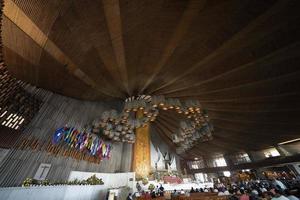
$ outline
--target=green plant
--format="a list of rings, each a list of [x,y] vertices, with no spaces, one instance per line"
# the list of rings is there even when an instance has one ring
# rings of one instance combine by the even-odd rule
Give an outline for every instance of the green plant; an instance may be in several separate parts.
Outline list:
[[[80,185],[81,182],[76,178],[73,182],[75,186],[76,185]]]
[[[50,184],[52,185],[60,185],[61,183],[61,181],[54,181],[54,182]]]
[[[93,175],[86,180],[87,182],[87,184],[94,185],[103,185],[104,183],[102,180],[102,179],[97,178],[95,174]]]
[[[103,185],[104,183],[102,179],[97,178],[95,174],[85,180],[79,181],[81,180],[75,179],[72,181],[64,181],[60,180],[52,182],[51,182],[47,179],[40,181],[34,179],[28,178],[25,179],[22,184],[23,187],[28,187],[34,185],[41,186],[58,185],[88,185],[86,184],[93,185]]]
[[[83,185],[87,185],[87,181],[86,180],[82,180],[80,184]]]
[[[151,192],[155,189],[155,185],[151,183],[148,187],[148,188]]]
[[[147,178],[143,178],[142,180],[142,184],[145,185],[147,185],[149,181],[148,180]]]
[[[48,179],[44,179],[46,180],[41,181],[41,185],[45,186],[49,186],[50,184],[50,183]]]
[[[33,179],[29,178],[27,178],[23,181],[22,186],[25,187],[30,187],[28,186],[32,185],[32,183]]]

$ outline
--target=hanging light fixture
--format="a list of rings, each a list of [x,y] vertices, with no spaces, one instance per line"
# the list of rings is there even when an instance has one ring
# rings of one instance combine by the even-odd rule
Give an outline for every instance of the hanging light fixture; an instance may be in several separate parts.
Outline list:
[[[162,95],[158,96],[141,95],[129,97],[125,100],[124,107],[121,113],[119,113],[115,110],[106,111],[102,113],[101,119],[94,121],[92,131],[95,133],[101,133],[108,138],[114,141],[118,141],[132,143],[135,141],[134,129],[146,126],[149,122],[153,122],[159,114],[159,110],[174,110],[178,113],[186,117],[186,120],[180,122],[180,128],[176,133],[172,135],[172,139],[175,144],[177,144],[180,152],[185,151],[192,147],[199,140],[209,140],[212,131],[210,126],[209,126],[207,113],[205,110],[201,113],[201,106],[198,100],[187,100],[183,102],[175,98],[166,98]],[[140,110],[143,115],[137,118],[136,114]],[[103,131],[100,130],[102,127]]]

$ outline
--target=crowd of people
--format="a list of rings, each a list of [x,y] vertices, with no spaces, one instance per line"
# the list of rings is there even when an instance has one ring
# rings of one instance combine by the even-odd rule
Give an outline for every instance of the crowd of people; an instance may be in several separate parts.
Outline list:
[[[191,193],[215,193],[219,196],[227,196],[229,200],[299,200],[300,194],[300,181],[288,182],[284,180],[272,179],[274,180],[260,180],[245,182],[234,183],[226,185],[222,184],[223,183],[216,184],[214,188],[191,188],[190,191],[179,190],[175,190],[171,192],[171,199],[180,195],[190,196]],[[149,192],[142,191],[139,195],[143,197],[142,199],[153,199],[157,197],[164,196],[164,189],[162,185],[156,187],[153,191]],[[130,194],[127,200],[135,199],[136,195]]]
[[[223,184],[216,184],[214,188],[207,188],[201,189],[203,188],[197,189],[191,188],[190,193],[204,192],[217,193],[218,196],[228,196],[228,199],[233,200],[299,200],[300,194],[300,183],[296,181],[292,182],[288,182],[283,180],[275,179],[271,180],[267,180],[261,181],[259,180],[247,182],[232,183],[232,184],[226,186]],[[176,191],[173,192],[176,193]]]
[[[133,200],[133,199],[138,197],[142,197],[142,199],[148,200],[153,199],[159,197],[163,197],[164,195],[164,188],[162,184],[161,183],[159,187],[158,184],[153,191],[147,192],[149,191],[144,191],[142,190],[140,185],[137,183],[136,187],[137,187],[138,192],[134,193],[135,194],[129,193],[129,194],[127,198],[127,200]]]

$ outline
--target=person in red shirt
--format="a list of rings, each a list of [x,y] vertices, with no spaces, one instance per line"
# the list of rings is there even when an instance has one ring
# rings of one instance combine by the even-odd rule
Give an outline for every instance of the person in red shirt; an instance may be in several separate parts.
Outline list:
[[[239,200],[249,200],[250,199],[248,193],[247,195],[246,191],[241,189],[240,191],[242,195],[240,196]]]
[[[145,200],[151,200],[151,196],[149,192],[146,192],[144,198],[145,196]]]

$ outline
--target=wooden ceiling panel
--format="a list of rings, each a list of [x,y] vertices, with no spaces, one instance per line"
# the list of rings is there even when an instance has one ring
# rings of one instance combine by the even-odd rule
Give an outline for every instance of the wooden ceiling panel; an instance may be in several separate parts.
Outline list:
[[[11,20],[4,16],[2,21],[3,25],[3,26],[7,27],[2,31],[3,43],[3,45],[7,47],[29,62],[34,65],[38,65],[39,63],[40,56],[42,52],[43,51],[41,47],[34,42],[34,40],[26,34],[17,26]]]
[[[280,94],[284,94],[291,93],[295,91],[299,88],[297,83],[299,83],[299,79],[300,71],[294,73],[285,75],[267,80],[258,81],[241,85],[236,85],[232,87],[225,88],[221,88],[221,89],[198,93],[197,90],[187,90],[183,93],[166,95],[169,97],[179,97],[198,98],[201,102],[201,100],[212,99],[220,99],[245,98],[265,96],[270,96]]]
[[[34,85],[37,84],[36,71],[36,67],[38,67],[34,65],[30,62],[19,55],[9,48],[4,46],[3,48],[3,52],[6,58],[8,58],[8,60],[10,60],[5,63],[8,67],[8,69],[12,75],[18,79],[24,80],[25,81]]]
[[[68,96],[75,97],[73,98],[78,98],[78,96],[73,94],[75,94],[75,90],[80,91],[79,98],[83,98],[87,91],[91,89],[88,85],[81,81],[73,75],[69,73],[68,72],[67,68],[60,63],[56,60],[50,55],[46,52],[44,51],[41,56],[40,64],[38,70],[37,69],[38,77],[38,85],[49,90],[52,90],[57,93],[65,95],[68,93]],[[94,89],[93,92],[97,93]],[[48,75],[51,74],[51,76]]]
[[[243,1],[235,0],[220,1],[214,0],[114,0],[76,1],[66,0],[60,1],[32,0],[28,1],[16,0],[5,0],[2,33],[4,48],[4,59],[11,73],[20,79],[61,94],[85,100],[121,100],[133,94],[158,94],[182,99],[198,99],[207,111],[215,129],[213,141],[198,144],[182,157],[193,158],[199,155],[207,155],[270,147],[284,140],[299,137],[300,83],[300,0],[247,0]],[[160,136],[171,148],[175,149],[170,135],[177,130],[182,116],[170,111],[162,111],[153,125]]]
[[[94,80],[96,84],[108,93],[112,93],[116,96],[120,96],[124,98],[125,98],[125,92],[122,92],[124,88],[117,83],[119,82],[113,81],[114,79],[113,77],[106,68],[103,63],[100,56],[95,48],[90,48],[92,49],[88,50],[86,54],[82,56],[82,62],[81,60],[79,64],[79,68],[93,80]]]
[[[58,16],[65,8],[68,1],[64,0],[50,0],[52,1],[44,0],[32,0],[28,1],[20,0],[8,0],[14,2],[20,9],[24,11],[29,18],[46,34],[51,30],[51,27],[54,22]]]
[[[208,102],[202,102],[203,107],[207,110],[210,111],[230,111],[235,112],[233,111],[248,112],[272,112],[289,111],[296,110],[299,108],[300,104],[300,94],[290,95],[288,97],[284,96],[280,96],[274,97],[271,99],[268,98],[266,99],[261,98],[257,99],[246,99],[242,101],[226,101],[212,102],[214,101]],[[289,103],[286,103],[286,98],[290,98]]]
[[[213,91],[219,89],[233,87],[237,85],[241,85],[248,84],[278,77],[291,73],[294,73],[300,70],[299,69],[298,64],[300,59],[300,55],[296,52],[300,51],[300,42],[299,42],[292,45],[271,53],[271,54],[232,69],[225,69],[230,67],[229,63],[212,66],[209,68],[204,69],[202,73],[193,75],[188,77],[188,83],[184,82],[176,87],[168,90],[163,93],[166,94],[177,94],[184,93],[184,91],[191,90],[197,91],[197,93]],[[217,74],[213,75],[214,70]],[[221,69],[223,71],[218,71]],[[229,61],[233,63],[233,61]]]
[[[153,86],[149,86],[149,92],[155,91],[166,84],[171,84],[177,81],[181,76],[182,78],[189,73],[196,71],[201,72],[203,67],[206,67],[208,61],[213,61],[215,56],[216,56],[221,52],[225,50],[225,46],[231,46],[237,36],[245,34],[244,29],[249,27],[251,22],[256,20],[257,17],[273,5],[273,0],[263,6],[257,6],[257,2],[247,3],[244,5],[240,5],[233,1],[228,1],[224,3],[209,10],[209,9],[201,11],[188,32],[181,45],[177,47],[172,57],[168,62],[169,62],[157,77],[158,79]],[[251,7],[260,8],[250,14]],[[247,41],[243,41],[242,43],[238,43],[239,46]],[[226,48],[226,52],[230,49]],[[159,82],[159,86],[155,85]],[[167,90],[163,90],[162,93]]]
[[[131,93],[137,94],[141,84],[151,75],[154,69],[156,69],[157,62],[161,56],[165,54],[164,49],[168,43],[169,39],[176,28],[176,26],[184,11],[188,1],[145,1],[134,0],[130,1],[120,1],[120,10],[122,17],[122,24],[124,45],[128,71],[129,84],[131,89]]]

